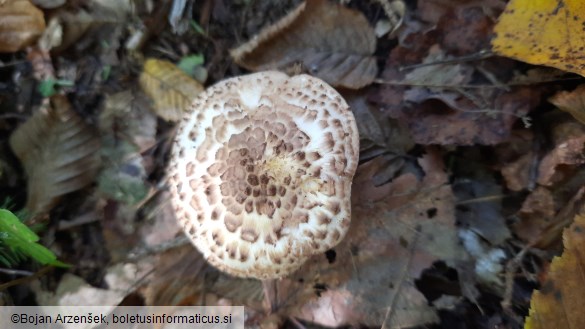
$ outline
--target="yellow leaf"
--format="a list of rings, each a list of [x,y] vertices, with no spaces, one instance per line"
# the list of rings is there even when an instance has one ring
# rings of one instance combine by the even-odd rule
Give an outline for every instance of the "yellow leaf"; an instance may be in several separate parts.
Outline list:
[[[496,36],[492,41],[493,51],[500,55],[512,58],[532,64],[549,66],[585,76],[585,1],[581,0],[511,0],[504,11],[495,27]]]
[[[564,251],[561,257],[555,257],[552,262],[547,279],[539,291],[535,291],[532,297],[529,316],[526,320],[525,329],[575,328],[585,328],[585,312],[583,312],[583,303],[585,299],[585,216],[577,215],[572,225],[563,232]]]
[[[152,59],[147,59],[144,65],[144,70],[140,77],[140,84],[143,90],[154,102],[154,110],[158,116],[168,121],[177,121],[181,119],[188,106],[190,106],[194,98],[205,89],[202,85],[181,71],[177,66],[170,62],[164,60]]]

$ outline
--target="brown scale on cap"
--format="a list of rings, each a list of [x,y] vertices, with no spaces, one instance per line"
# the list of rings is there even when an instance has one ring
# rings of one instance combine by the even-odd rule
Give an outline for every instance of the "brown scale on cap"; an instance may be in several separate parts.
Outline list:
[[[311,256],[334,247],[345,235],[349,227],[351,182],[357,166],[359,150],[359,138],[354,118],[346,103],[334,89],[319,79],[305,75],[291,77],[279,72],[263,72],[225,80],[209,88],[196,99],[187,116],[180,123],[170,161],[169,178],[173,202],[180,222],[195,245],[212,265],[232,275],[268,279],[286,276],[297,269]]]

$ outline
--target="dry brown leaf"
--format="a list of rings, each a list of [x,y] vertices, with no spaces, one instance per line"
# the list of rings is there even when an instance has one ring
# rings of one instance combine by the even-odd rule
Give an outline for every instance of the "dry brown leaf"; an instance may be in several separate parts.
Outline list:
[[[191,244],[178,248],[169,250],[159,255],[153,260],[156,265],[151,277],[141,289],[141,293],[144,297],[145,301],[148,305],[189,305],[190,303],[194,305],[202,305],[203,298],[205,291],[205,286],[204,273],[208,272],[210,267],[200,254]]]
[[[538,171],[539,174],[537,180],[538,183],[545,186],[551,186],[566,179],[571,176],[579,169],[581,165],[585,164],[585,160],[582,155],[585,148],[585,126],[574,121],[571,121],[556,125],[553,129],[553,142],[555,146],[553,150],[546,155],[541,162]]]
[[[457,64],[441,63],[441,60],[450,60],[449,55],[474,50],[488,44],[490,21],[479,7],[465,7],[456,11],[455,15],[443,18],[431,33],[424,31],[412,32],[401,40],[400,45],[392,49],[382,76],[386,83],[373,99],[385,108],[388,115],[407,125],[415,141],[420,144],[491,145],[503,142],[509,138],[511,127],[537,105],[539,89],[518,87],[507,92],[497,88],[466,88],[476,83],[477,77],[485,74],[499,76],[503,70],[500,59],[493,59],[480,65],[473,65],[461,62]],[[416,65],[426,62],[434,63],[440,61],[435,65],[418,67],[411,70],[400,70],[403,66]]]
[[[513,191],[520,191],[528,187],[530,182],[531,166],[534,161],[534,156],[533,152],[529,151],[528,153],[523,155],[519,158],[512,162],[507,164],[501,169],[501,173],[506,182],[506,186]]]
[[[525,329],[573,328],[585,328],[585,312],[583,312],[583,302],[585,298],[585,278],[584,274],[585,254],[585,216],[577,214],[572,225],[563,232],[564,251],[562,255],[553,259],[549,272],[548,277],[539,291],[535,291],[531,300],[530,314],[526,320]]]
[[[514,231],[518,237],[524,241],[530,241],[540,234],[551,222],[554,218],[556,213],[554,197],[550,190],[539,185],[524,201],[520,210],[517,215],[521,220],[514,225]]]
[[[155,59],[146,59],[144,66],[144,70],[140,77],[140,84],[143,90],[153,101],[156,114],[165,120],[170,121],[177,121],[181,119],[187,107],[191,105],[193,99],[205,89],[202,85],[184,73],[175,65],[168,61]]]
[[[504,0],[417,0],[417,15],[420,15],[422,21],[428,22],[433,24],[437,23],[446,16],[449,16],[454,9],[459,10],[470,7],[480,7],[484,12],[489,13],[490,17],[495,18],[504,8],[505,4]]]
[[[528,188],[531,180],[536,174],[534,165],[538,160],[533,151],[535,149],[534,142],[534,135],[532,131],[527,129],[517,129],[512,131],[510,138],[504,143],[499,144],[494,147],[497,167],[504,179],[506,187],[513,191],[520,191],[525,188]]]
[[[397,154],[404,154],[415,145],[406,128],[402,126],[399,122],[384,115],[377,106],[373,106],[367,99],[366,95],[371,93],[372,88],[365,88],[358,91],[343,91],[342,95],[349,105],[355,117],[360,137],[361,160],[368,160],[370,156],[376,156],[385,152],[391,152]],[[363,152],[368,149],[367,153]],[[370,150],[374,148],[378,150]]]
[[[584,124],[585,124],[585,85],[581,85],[571,92],[563,91],[556,93],[553,97],[549,98],[549,102],[550,102],[560,109],[571,114],[575,119]]]
[[[258,71],[273,69],[285,70],[299,63],[303,65],[309,73],[322,79],[334,86],[358,89],[371,83],[376,76],[377,70],[376,59],[372,56],[376,47],[376,39],[374,31],[362,13],[344,7],[326,0],[308,0],[276,23],[263,30],[256,36],[246,43],[231,51],[231,55],[238,64],[250,70]]]
[[[10,1],[4,1],[0,2],[0,52],[13,52],[18,51],[31,44],[41,35],[45,28],[45,22],[43,12],[33,5],[27,0],[12,0]]]
[[[86,54],[84,51],[91,51],[96,55],[96,48],[101,56],[102,60],[106,59],[104,55],[111,51],[116,51],[119,46],[119,38],[123,38],[121,34],[127,20],[128,15],[133,11],[131,3],[127,0],[121,0],[119,1],[88,1],[82,6],[64,6],[50,13],[51,20],[56,19],[60,24],[62,32],[62,43],[54,50],[62,51],[70,47],[75,51]],[[111,65],[118,64],[108,59],[105,63]],[[100,43],[94,48],[96,42]],[[103,46],[107,43],[107,47]]]
[[[99,157],[99,141],[95,132],[74,112],[65,96],[57,95],[51,98],[51,107],[41,109],[15,131],[10,138],[10,146],[25,168],[28,179],[27,189],[28,193],[26,208],[32,215],[49,211],[59,200],[64,195],[82,188],[93,181],[100,164]]]

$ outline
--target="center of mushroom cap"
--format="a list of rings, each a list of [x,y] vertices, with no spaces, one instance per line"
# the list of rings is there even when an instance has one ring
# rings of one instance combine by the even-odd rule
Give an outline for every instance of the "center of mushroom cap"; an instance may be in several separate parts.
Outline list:
[[[276,120],[251,120],[250,125],[241,132],[232,135],[228,142],[216,152],[217,174],[222,182],[219,188],[222,196],[221,200],[227,211],[224,219],[226,228],[232,233],[241,228],[241,238],[254,243],[261,235],[266,242],[271,243],[278,239],[282,226],[289,226],[297,224],[290,221],[306,221],[306,216],[293,216],[294,209],[299,201],[298,188],[303,188],[305,181],[310,181],[313,174],[320,174],[316,172],[309,173],[305,170],[311,166],[302,149],[310,142],[309,138],[290,121],[285,124],[286,118],[280,117]],[[242,212],[252,215],[265,216],[269,221],[259,221],[256,227],[243,227]]]

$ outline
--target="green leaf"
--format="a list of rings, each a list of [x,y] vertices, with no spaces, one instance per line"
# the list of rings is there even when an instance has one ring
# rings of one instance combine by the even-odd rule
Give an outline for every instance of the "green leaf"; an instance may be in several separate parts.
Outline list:
[[[204,62],[205,60],[203,55],[201,54],[197,54],[195,55],[187,56],[182,58],[177,65],[180,69],[188,75],[193,76],[194,71],[197,66],[201,66]]]
[[[11,212],[5,209],[0,209],[0,234],[0,239],[3,235],[6,239],[14,237],[18,237],[28,242],[35,242],[39,240],[39,237],[25,225]]]
[[[15,249],[23,251],[28,256],[34,259],[40,263],[45,265],[54,262],[56,259],[56,255],[51,251],[45,247],[37,243],[31,243],[22,239],[19,237],[10,237],[4,241],[11,247]]]
[[[48,79],[40,82],[38,89],[38,90],[44,98],[45,97],[49,97],[55,95],[57,91],[55,87],[60,86],[66,87],[70,87],[74,86],[74,82],[69,80],[62,80]]]
[[[25,225],[11,212],[5,209],[0,209],[0,263],[10,267],[13,264],[17,263],[26,256],[31,258],[44,265],[50,265],[62,267],[69,267],[69,265],[57,260],[56,255],[50,250],[40,244],[36,243],[39,239],[38,235],[33,232],[29,227]]]
[[[55,80],[53,79],[49,79],[47,80],[41,81],[38,88],[39,91],[43,97],[49,97],[55,94],[56,93],[55,86]]]
[[[111,69],[112,69],[111,65],[104,65],[102,68],[101,76],[103,81],[107,81],[109,78],[111,74]]]
[[[205,30],[196,22],[196,21],[192,20],[190,22],[191,27],[198,33],[205,36],[206,34]]]

